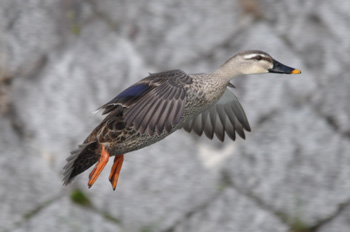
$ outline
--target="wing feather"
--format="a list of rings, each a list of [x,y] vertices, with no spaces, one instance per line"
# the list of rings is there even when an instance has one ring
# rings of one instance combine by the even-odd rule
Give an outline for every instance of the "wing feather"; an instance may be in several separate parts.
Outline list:
[[[148,128],[148,132],[151,136],[152,135],[154,134],[156,130],[156,125],[157,127],[160,118],[164,111],[166,107],[167,102],[163,101],[160,101],[159,104],[155,110],[155,111],[152,118],[151,119],[147,128]]]
[[[122,92],[109,102],[100,108],[104,110],[102,114],[113,114],[114,110],[119,106],[123,106],[123,118],[127,127],[132,127],[142,133],[148,132],[151,136],[155,133],[160,134],[164,132],[169,133],[174,126],[180,121],[186,101],[186,93],[185,86],[192,84],[192,78],[184,72],[180,70],[172,70],[165,72],[150,74],[150,75]]]
[[[162,133],[166,125],[166,120],[168,117],[171,110],[173,106],[173,101],[167,103],[163,113],[161,115],[158,122],[156,127],[156,131],[158,135]],[[166,128],[167,132],[170,132],[169,128],[167,126]]]
[[[143,134],[146,130],[149,125],[150,122],[154,115],[154,113],[159,105],[161,101],[160,100],[155,98],[152,103],[148,110],[145,112],[144,113],[144,117],[142,121],[143,122],[141,126],[139,127],[139,131]],[[135,130],[137,128],[136,124],[135,126]]]
[[[193,130],[197,135],[201,136],[203,132],[203,128],[204,128],[202,123],[202,119],[201,115],[198,115],[195,121],[193,121]]]
[[[227,89],[222,97],[217,103],[206,110],[194,118],[185,123],[183,127],[186,131],[190,132],[193,130],[196,134],[200,135],[204,132],[207,137],[211,139],[216,135],[216,136],[220,141],[224,141],[225,137],[225,133],[234,141],[236,137],[235,132],[244,139],[245,135],[244,130],[250,131],[250,127],[245,113],[243,108],[239,102],[236,96],[230,91]]]

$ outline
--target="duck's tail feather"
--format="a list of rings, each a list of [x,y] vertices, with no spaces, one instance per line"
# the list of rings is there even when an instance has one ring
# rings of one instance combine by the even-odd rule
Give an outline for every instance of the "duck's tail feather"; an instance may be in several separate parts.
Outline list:
[[[97,162],[99,157],[99,153],[97,151],[98,146],[97,142],[93,142],[91,143],[90,143],[79,145],[79,147],[71,152],[71,155],[66,159],[67,163],[63,168],[63,184],[66,185],[70,184],[74,179],[75,177],[89,168]]]

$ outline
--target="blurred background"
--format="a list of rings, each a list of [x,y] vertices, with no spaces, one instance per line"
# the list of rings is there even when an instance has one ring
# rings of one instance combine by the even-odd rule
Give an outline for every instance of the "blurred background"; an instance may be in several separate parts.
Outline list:
[[[0,0],[0,231],[115,231],[138,232],[209,232],[213,231],[254,232],[348,232],[350,225],[350,28],[350,0],[210,0],[206,1],[154,0],[147,1],[105,0],[96,1],[70,0]],[[111,161],[91,189],[86,188],[90,170],[80,175],[69,187],[62,186],[62,168],[71,150],[75,149],[101,120],[101,116],[93,113],[98,107],[110,100],[122,90],[152,72],[178,68],[190,73],[213,71],[234,54],[247,49],[258,49],[267,52],[280,62],[302,70],[302,75],[280,75],[272,74],[237,77],[231,82],[237,87],[234,91],[245,109],[252,128],[245,140],[219,142],[179,131],[153,146],[127,154],[116,191],[112,191],[108,178]]]

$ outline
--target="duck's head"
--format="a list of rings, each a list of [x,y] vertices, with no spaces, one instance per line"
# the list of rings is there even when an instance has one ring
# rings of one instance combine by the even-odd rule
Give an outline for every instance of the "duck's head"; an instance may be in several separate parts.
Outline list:
[[[244,74],[254,74],[269,73],[292,74],[298,74],[302,72],[297,69],[289,67],[279,62],[274,59],[268,54],[264,52],[256,50],[250,50],[252,51],[247,51],[239,53],[232,57],[223,64],[220,69],[223,69],[228,72],[235,75]]]

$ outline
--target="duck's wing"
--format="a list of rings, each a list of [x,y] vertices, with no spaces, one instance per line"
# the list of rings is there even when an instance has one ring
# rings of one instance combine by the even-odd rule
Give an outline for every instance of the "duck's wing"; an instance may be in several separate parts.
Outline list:
[[[122,114],[126,127],[132,127],[141,133],[148,132],[151,136],[155,133],[159,135],[165,131],[169,133],[174,126],[178,123],[182,115],[186,100],[186,93],[185,86],[191,84],[192,80],[190,76],[181,70],[170,70],[172,71],[150,74],[149,76],[133,85],[122,92],[109,102],[100,108],[104,110],[102,114],[109,114],[106,118],[107,120],[111,120],[115,110],[120,115],[120,107],[122,106],[123,109]]]
[[[224,141],[225,136],[225,132],[233,140],[235,140],[235,132],[244,139],[245,137],[244,130],[249,131],[251,130],[245,113],[242,107],[237,98],[230,90],[226,89],[223,95],[217,103],[184,124],[183,128],[188,132],[194,131],[199,136],[204,133],[208,138],[212,139],[215,134],[220,141]]]

